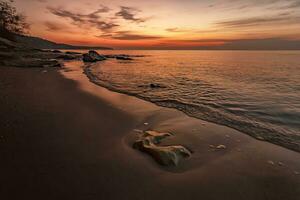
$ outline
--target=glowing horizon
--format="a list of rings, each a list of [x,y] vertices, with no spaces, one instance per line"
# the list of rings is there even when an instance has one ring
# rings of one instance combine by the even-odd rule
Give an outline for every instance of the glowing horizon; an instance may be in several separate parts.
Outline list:
[[[91,0],[87,1],[73,0],[26,0],[15,0],[15,4],[18,10],[26,16],[31,26],[30,34],[57,42],[78,45],[89,45],[106,46],[116,48],[184,48],[188,47],[193,48],[204,46],[221,46],[229,42],[238,40],[279,38],[287,40],[300,40],[300,0],[265,0],[261,1],[255,0],[250,1],[236,0],[187,0],[183,2],[179,0],[152,1],[136,0],[125,1],[121,0],[110,1],[106,0]]]

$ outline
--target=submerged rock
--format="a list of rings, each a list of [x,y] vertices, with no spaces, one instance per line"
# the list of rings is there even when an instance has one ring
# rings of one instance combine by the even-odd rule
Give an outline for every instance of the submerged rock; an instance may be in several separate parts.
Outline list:
[[[172,136],[172,134],[168,133],[160,133],[153,131],[147,131],[143,133],[143,134],[133,145],[133,147],[150,155],[160,164],[166,166],[177,166],[181,160],[182,159],[191,156],[191,152],[183,146],[179,145],[162,146],[158,146],[158,145],[164,138]]]
[[[83,61],[86,62],[94,62],[106,60],[107,59],[103,56],[99,54],[95,51],[90,51],[86,54],[83,54]]]
[[[133,60],[133,59],[127,56],[116,55],[118,56],[114,57],[118,60]]]
[[[104,55],[104,57],[108,58],[112,58],[120,60],[134,60],[130,57],[133,57],[131,55],[123,54],[110,54],[108,55]]]
[[[151,84],[139,85],[136,87],[143,88],[149,88],[153,89],[166,88],[166,86],[161,84],[155,83],[149,83]]]
[[[74,55],[80,55],[82,53],[76,52],[72,52],[68,51],[64,53]]]
[[[56,57],[57,59],[68,60],[73,60],[78,59],[81,57],[77,55],[67,54],[63,54],[61,55],[60,55]]]
[[[158,88],[165,88],[165,86],[155,83],[152,83],[149,85],[151,89],[152,87],[153,89]]]

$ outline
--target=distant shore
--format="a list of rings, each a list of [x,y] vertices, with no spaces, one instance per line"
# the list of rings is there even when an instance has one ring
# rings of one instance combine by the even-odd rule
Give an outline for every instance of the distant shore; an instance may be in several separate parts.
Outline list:
[[[62,69],[52,68],[28,68],[0,67],[0,120],[0,137],[1,175],[2,179],[0,196],[4,199],[18,199],[26,197],[34,199],[142,199],[268,199],[297,199],[300,195],[300,154],[266,142],[259,141],[232,129],[189,117],[177,110],[159,107],[151,103],[129,96],[109,91],[90,82],[83,72],[79,61],[66,62]],[[132,148],[132,144],[139,133],[147,130],[171,133],[175,136],[162,141],[162,145],[182,144],[192,151],[192,157],[182,160],[177,167],[164,167],[159,165],[148,155]],[[215,148],[221,144],[223,148]]]

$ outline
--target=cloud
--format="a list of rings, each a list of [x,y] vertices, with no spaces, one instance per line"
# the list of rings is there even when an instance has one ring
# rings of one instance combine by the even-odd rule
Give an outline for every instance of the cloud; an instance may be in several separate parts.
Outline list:
[[[300,8],[300,0],[294,0],[296,1],[291,1],[289,4],[289,5],[284,6],[281,8],[288,9]]]
[[[47,22],[49,21],[45,22],[44,24],[47,28],[48,31],[59,31],[64,29],[64,27],[59,24],[58,24],[54,22]]]
[[[137,13],[141,12],[141,11],[135,8],[130,7],[120,6],[121,10],[114,15],[120,17],[121,17],[126,20],[135,22],[140,23],[140,22],[144,22],[147,20],[145,19],[136,17]]]
[[[263,38],[261,39],[206,39],[184,40],[167,40],[163,41],[164,45],[162,49],[182,49],[215,50],[300,50],[300,40],[291,40],[279,38]]]
[[[225,28],[242,28],[249,27],[262,26],[271,25],[290,24],[299,24],[300,22],[300,17],[293,17],[285,13],[282,15],[273,16],[267,17],[258,17],[246,18],[234,20],[232,20],[217,22],[216,25]]]
[[[59,8],[48,7],[47,9],[53,14],[62,18],[70,19],[73,22],[71,23],[80,27],[84,26],[88,26],[96,28],[104,32],[110,31],[114,28],[119,26],[119,25],[115,23],[108,20],[103,20],[99,14],[109,12],[110,10],[109,8],[101,5],[102,6],[98,9],[88,14],[84,14],[76,13]]]
[[[160,36],[146,35],[142,34],[138,34],[128,31],[118,31],[113,33],[107,34],[103,34],[97,37],[101,38],[103,37],[107,37],[112,39],[121,40],[148,40],[159,39],[164,38]]]
[[[165,29],[166,31],[171,32],[176,32],[174,33],[182,32],[186,32],[189,30],[186,30],[175,27],[176,28],[169,28]]]
[[[241,0],[217,0],[211,4],[208,5],[209,8],[217,9],[218,8],[230,10],[240,10],[242,11],[252,9],[252,8],[257,9],[257,8],[262,9],[274,10],[291,9],[295,9],[300,8],[300,0],[253,0],[249,1]]]

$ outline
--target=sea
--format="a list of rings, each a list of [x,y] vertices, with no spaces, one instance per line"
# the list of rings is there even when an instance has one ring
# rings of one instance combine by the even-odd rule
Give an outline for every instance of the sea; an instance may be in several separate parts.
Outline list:
[[[300,51],[216,51],[150,50],[113,50],[111,51],[97,51],[101,54],[124,54],[131,55],[134,60],[118,60],[112,59],[87,66],[85,70],[92,82],[111,90],[135,96],[162,106],[177,109],[190,116],[236,129],[257,139],[270,142],[300,152]]]

